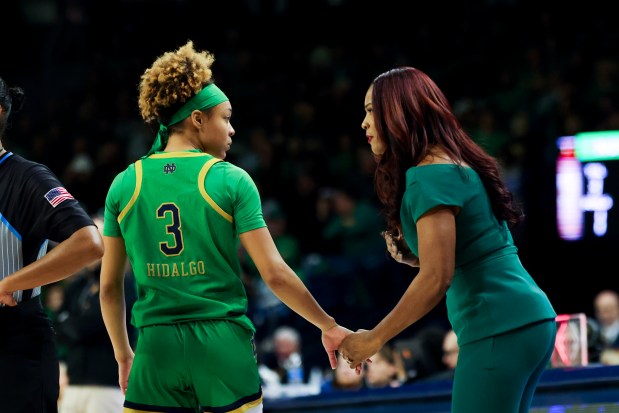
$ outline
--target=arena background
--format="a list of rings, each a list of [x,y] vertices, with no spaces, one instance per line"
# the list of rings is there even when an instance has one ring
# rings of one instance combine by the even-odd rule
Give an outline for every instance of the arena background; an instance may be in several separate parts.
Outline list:
[[[569,242],[559,240],[556,227],[555,184],[556,137],[584,131],[619,130],[619,31],[615,15],[604,1],[577,2],[500,0],[407,2],[403,1],[305,0],[154,1],[138,0],[22,0],[5,2],[2,7],[3,34],[0,73],[8,83],[25,88],[27,99],[23,112],[15,116],[6,147],[47,164],[64,180],[67,166],[81,149],[100,162],[86,182],[77,180],[67,187],[93,212],[100,208],[111,179],[149,145],[152,135],[141,127],[136,103],[138,78],[159,54],[193,40],[197,48],[213,51],[217,59],[213,67],[216,81],[232,100],[236,133],[228,161],[248,162],[248,156],[258,154],[258,164],[263,153],[251,146],[256,134],[263,133],[274,147],[273,169],[257,177],[266,196],[280,201],[297,236],[303,238],[303,210],[287,209],[286,195],[291,185],[283,164],[296,164],[325,188],[357,165],[347,155],[368,149],[360,124],[363,117],[363,96],[370,81],[382,71],[406,63],[428,72],[446,93],[465,127],[504,163],[515,192],[524,205],[527,219],[515,233],[523,262],[549,296],[559,313],[592,312],[592,296],[602,288],[617,288],[617,238]],[[384,274],[376,288],[392,288],[388,301],[393,303],[406,284],[402,274]],[[343,316],[351,328],[369,327],[373,320]],[[340,161],[353,164],[342,173]],[[607,190],[619,195],[619,185]],[[615,220],[616,209],[608,217]]]

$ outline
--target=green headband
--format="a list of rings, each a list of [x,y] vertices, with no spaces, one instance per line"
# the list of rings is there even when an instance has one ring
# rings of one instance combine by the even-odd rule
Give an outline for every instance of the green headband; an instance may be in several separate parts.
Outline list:
[[[221,103],[229,100],[227,96],[213,83],[205,87],[181,107],[171,118],[167,125],[160,123],[158,132],[154,142],[150,150],[143,158],[147,157],[156,152],[164,149],[167,144],[169,134],[168,127],[180,122],[189,116],[195,110],[205,110],[213,107]]]

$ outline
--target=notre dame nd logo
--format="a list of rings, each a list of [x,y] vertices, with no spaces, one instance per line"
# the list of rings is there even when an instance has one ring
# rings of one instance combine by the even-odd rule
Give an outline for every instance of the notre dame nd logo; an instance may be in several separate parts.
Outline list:
[[[166,174],[172,174],[176,171],[176,167],[175,163],[167,163],[163,168],[163,172]]]

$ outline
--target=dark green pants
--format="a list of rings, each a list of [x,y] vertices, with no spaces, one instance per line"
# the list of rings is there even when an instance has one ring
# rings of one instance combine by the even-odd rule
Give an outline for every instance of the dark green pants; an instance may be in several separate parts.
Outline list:
[[[553,319],[522,327],[518,329],[463,345],[460,349],[457,366],[455,373],[452,400],[452,413],[524,413],[528,412],[540,376],[548,366],[554,347],[556,332],[556,323]]]
[[[222,320],[215,321],[198,321],[146,327],[139,330],[139,336],[133,364],[129,379],[125,403],[126,408],[145,411],[191,413],[199,411],[223,413],[236,410],[243,411],[262,404],[261,384],[257,364],[252,332],[234,322]]]

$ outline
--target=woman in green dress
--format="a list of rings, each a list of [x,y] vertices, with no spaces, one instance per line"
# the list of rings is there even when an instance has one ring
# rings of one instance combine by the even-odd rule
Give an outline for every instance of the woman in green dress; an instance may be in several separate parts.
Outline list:
[[[528,411],[537,383],[553,352],[556,331],[555,312],[547,297],[521,263],[509,229],[523,218],[512,202],[512,195],[501,178],[498,162],[471,139],[461,126],[443,93],[425,73],[413,67],[401,67],[385,72],[374,79],[366,94],[364,105],[366,115],[361,125],[377,161],[375,181],[378,196],[383,204],[387,222],[385,238],[389,252],[398,262],[419,267],[419,271],[393,310],[371,330],[361,330],[344,339],[340,350],[352,368],[360,370],[361,364],[394,337],[420,319],[439,303],[445,295],[449,320],[457,335],[460,352],[454,378],[452,413],[522,413]]]

